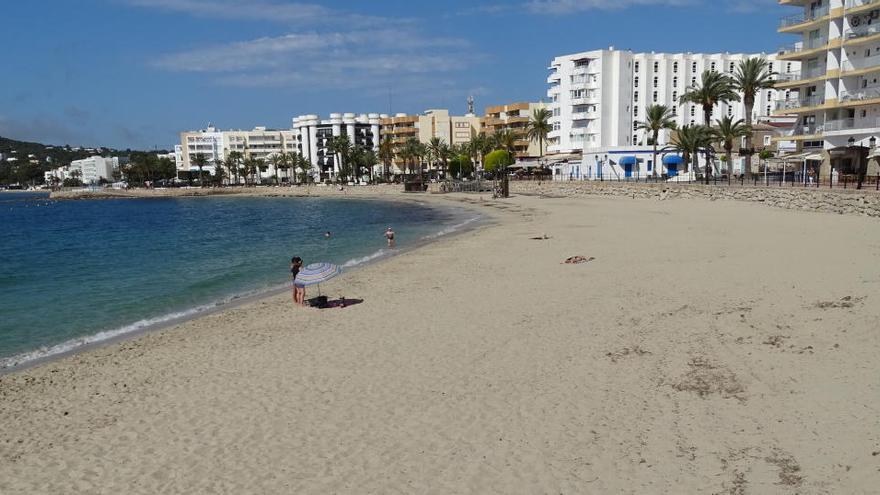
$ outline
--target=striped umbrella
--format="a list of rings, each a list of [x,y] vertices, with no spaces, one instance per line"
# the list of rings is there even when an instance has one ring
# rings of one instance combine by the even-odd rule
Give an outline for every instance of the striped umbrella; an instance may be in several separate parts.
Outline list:
[[[325,262],[309,264],[299,271],[294,281],[294,284],[303,287],[320,284],[340,274],[342,269],[339,266]]]

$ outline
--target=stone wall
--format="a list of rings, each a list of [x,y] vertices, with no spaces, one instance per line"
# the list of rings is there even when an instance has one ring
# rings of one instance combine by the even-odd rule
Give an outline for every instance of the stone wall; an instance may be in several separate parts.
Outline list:
[[[880,193],[866,190],[790,187],[750,187],[701,185],[691,184],[660,184],[597,182],[593,181],[573,182],[559,182],[513,181],[511,185],[511,193],[556,196],[617,196],[638,199],[654,199],[658,200],[679,199],[733,200],[755,202],[779,208],[827,212],[842,214],[851,214],[875,217],[880,217]]]

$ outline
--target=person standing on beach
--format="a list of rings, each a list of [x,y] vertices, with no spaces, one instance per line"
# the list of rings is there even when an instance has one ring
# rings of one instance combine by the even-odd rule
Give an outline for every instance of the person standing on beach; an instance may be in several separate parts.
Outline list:
[[[305,288],[296,284],[296,277],[300,270],[303,263],[301,257],[296,256],[291,259],[291,265],[290,269],[291,273],[291,278],[293,286],[293,300],[294,304],[303,305],[305,296]]]
[[[389,248],[393,248],[395,245],[395,234],[391,227],[389,226],[386,231],[385,235],[387,242]]]

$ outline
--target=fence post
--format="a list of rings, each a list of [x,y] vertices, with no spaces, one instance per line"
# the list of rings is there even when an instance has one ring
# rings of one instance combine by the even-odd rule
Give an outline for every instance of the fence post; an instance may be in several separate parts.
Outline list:
[[[875,190],[876,190],[880,191],[880,174],[878,174],[875,178]]]
[[[847,177],[845,174],[843,178],[844,185],[844,189],[847,189]]]

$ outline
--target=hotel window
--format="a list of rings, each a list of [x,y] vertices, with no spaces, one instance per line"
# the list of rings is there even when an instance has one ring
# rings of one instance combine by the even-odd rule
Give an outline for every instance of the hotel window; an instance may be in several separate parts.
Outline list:
[[[552,110],[552,114],[555,118],[556,117],[560,116],[561,112],[560,108],[555,108]]]
[[[632,143],[634,144],[638,142],[638,136],[635,134],[634,134],[632,139]]]
[[[656,73],[659,71],[659,62],[655,61],[653,64],[653,72]]]
[[[695,87],[696,85],[696,77],[692,77],[691,80],[691,87]]]
[[[672,95],[672,99],[673,103],[676,103],[678,99],[678,96],[677,91],[673,91]]]
[[[692,105],[690,107],[690,116],[693,117],[695,116],[695,107],[696,106]]]
[[[764,146],[770,146],[771,144],[771,137],[770,135],[767,135],[763,136],[763,142]]]
[[[791,71],[791,64],[790,62],[786,64],[786,73],[790,73]]]
[[[639,77],[637,76],[635,77],[634,78],[633,85],[634,87],[638,87],[639,83]]]
[[[673,63],[673,73],[678,73],[678,63],[677,61]]]
[[[677,87],[678,85],[678,79],[676,75],[674,78],[673,76],[672,85],[673,87]]]
[[[639,107],[637,106],[636,105],[633,109],[633,113],[634,117],[638,117],[639,115]]]
[[[658,77],[655,76],[653,79],[653,87],[656,88],[658,87],[659,82]]]
[[[654,103],[658,102],[658,92],[653,90],[652,99]]]
[[[633,131],[637,131],[640,123],[637,121],[636,120],[633,124]]]
[[[637,60],[634,64],[634,72],[638,73],[639,71],[640,65],[638,61]]]
[[[716,64],[715,62],[711,62],[710,69],[711,72],[716,72]]]
[[[696,71],[697,73],[697,62],[692,62],[692,65],[691,72],[695,73]]]
[[[733,107],[730,105],[728,105],[727,109],[727,113],[728,117],[732,117],[733,113]]]
[[[639,97],[639,93],[640,92],[636,91],[632,94],[634,95],[633,98],[636,101],[638,101]]]
[[[771,105],[768,105],[766,108],[766,114],[769,115],[771,113],[772,109],[771,110]]]
[[[674,117],[677,116],[677,106],[673,106],[672,109],[672,114]]]
[[[728,72],[732,74],[735,70],[735,64],[734,62],[730,62],[729,64],[729,68]]]

